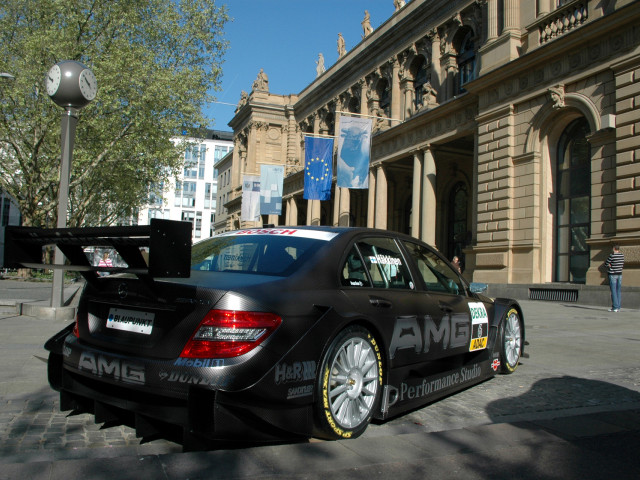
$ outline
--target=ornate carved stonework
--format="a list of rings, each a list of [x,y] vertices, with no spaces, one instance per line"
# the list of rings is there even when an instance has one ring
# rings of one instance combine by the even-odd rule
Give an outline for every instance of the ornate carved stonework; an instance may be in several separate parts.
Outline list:
[[[559,84],[558,86],[552,87],[547,90],[548,95],[554,109],[559,109],[565,107],[565,99],[564,101],[565,93],[564,84]]]

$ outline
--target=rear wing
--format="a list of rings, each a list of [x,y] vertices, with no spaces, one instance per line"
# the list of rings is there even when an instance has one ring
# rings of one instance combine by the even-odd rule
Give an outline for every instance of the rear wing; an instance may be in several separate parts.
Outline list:
[[[45,229],[34,227],[6,226],[5,237],[4,268],[24,268],[61,269],[80,272],[88,281],[96,280],[99,272],[118,273],[125,272],[134,274],[140,277],[155,278],[190,277],[192,222],[152,219],[150,225],[134,226],[68,228]],[[84,251],[85,247],[105,247],[115,249],[127,265],[126,267],[102,267],[92,265]],[[60,249],[67,259],[68,263],[63,265],[44,264],[43,246],[54,245]]]

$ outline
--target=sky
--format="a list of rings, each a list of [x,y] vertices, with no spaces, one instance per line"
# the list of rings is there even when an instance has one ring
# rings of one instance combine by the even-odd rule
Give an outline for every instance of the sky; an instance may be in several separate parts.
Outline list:
[[[348,52],[362,40],[362,22],[365,10],[369,11],[372,28],[377,28],[392,16],[395,10],[392,0],[222,0],[220,4],[226,3],[231,20],[225,25],[225,38],[230,44],[224,57],[221,91],[213,93],[218,103],[213,103],[205,110],[205,114],[211,121],[213,129],[231,131],[227,124],[232,118],[242,90],[250,93],[252,84],[261,69],[268,75],[270,93],[283,95],[299,93],[316,78],[316,63],[319,53],[323,53],[327,70],[338,60],[337,44],[338,32],[343,34]]]

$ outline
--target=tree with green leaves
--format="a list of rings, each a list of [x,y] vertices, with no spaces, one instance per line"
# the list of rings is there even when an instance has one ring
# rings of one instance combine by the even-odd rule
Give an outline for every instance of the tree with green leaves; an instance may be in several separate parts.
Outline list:
[[[150,189],[165,182],[181,169],[184,146],[175,145],[171,139],[208,125],[201,111],[213,99],[212,92],[219,91],[222,59],[227,47],[222,28],[228,19],[226,7],[216,5],[215,0],[0,0],[0,72],[11,73],[15,78],[0,78],[0,188],[12,196],[18,204],[26,225],[55,227],[60,176],[61,116],[64,110],[54,104],[45,92],[44,79],[50,67],[61,60],[77,60],[93,70],[98,80],[97,98],[80,111],[70,176],[68,222],[69,226],[108,225],[131,214],[146,201]]]

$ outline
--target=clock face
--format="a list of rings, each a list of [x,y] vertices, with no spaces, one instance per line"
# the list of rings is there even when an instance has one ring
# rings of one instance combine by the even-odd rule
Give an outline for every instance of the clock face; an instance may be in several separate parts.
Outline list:
[[[88,69],[84,69],[79,76],[79,83],[80,91],[83,97],[88,101],[92,101],[96,97],[97,91],[97,80],[93,72]]]
[[[49,71],[45,80],[46,88],[48,96],[53,96],[57,91],[60,85],[61,79],[61,72],[60,68],[56,63]]]

